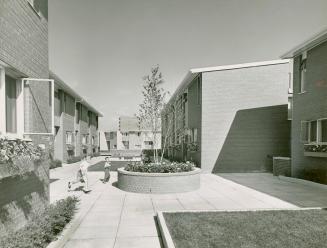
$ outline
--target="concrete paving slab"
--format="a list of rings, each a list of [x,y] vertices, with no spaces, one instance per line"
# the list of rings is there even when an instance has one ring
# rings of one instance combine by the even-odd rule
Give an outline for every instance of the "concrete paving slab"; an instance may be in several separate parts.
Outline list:
[[[71,239],[80,239],[78,240],[85,239],[98,239],[115,238],[116,236],[117,230],[117,226],[108,226],[102,227],[104,226],[94,226],[92,227],[79,227],[72,236]]]
[[[127,238],[119,237],[121,238],[117,238],[114,248],[159,248],[161,247],[159,238],[157,237],[139,237]]]
[[[179,200],[175,199],[163,199],[165,200],[159,199],[153,199],[153,203],[154,205],[155,211],[169,211],[167,210],[173,211],[182,210],[184,209],[182,205]]]
[[[110,248],[114,247],[115,239],[113,238],[109,239],[91,239],[75,240],[71,240],[63,247],[68,248]]]
[[[155,225],[130,225],[126,223],[126,224],[121,223],[119,226],[118,230],[117,237],[155,237],[159,236]]]

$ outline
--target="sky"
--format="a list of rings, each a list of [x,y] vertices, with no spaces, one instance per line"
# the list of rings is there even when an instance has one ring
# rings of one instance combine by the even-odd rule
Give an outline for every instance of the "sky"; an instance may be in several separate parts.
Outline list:
[[[163,88],[172,94],[184,77],[189,69],[194,68],[278,59],[281,55],[327,27],[327,0],[154,0],[49,0],[49,51],[50,69],[54,72],[104,115],[100,120],[100,129],[105,131],[117,129],[119,116],[133,115],[138,112],[139,105],[142,101],[142,77],[150,73],[151,66],[159,65],[165,81]]]

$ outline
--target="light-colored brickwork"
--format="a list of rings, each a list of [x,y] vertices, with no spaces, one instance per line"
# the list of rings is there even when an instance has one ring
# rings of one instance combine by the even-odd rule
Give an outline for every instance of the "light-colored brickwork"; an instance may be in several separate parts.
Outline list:
[[[49,74],[48,63],[48,26],[46,18],[43,17],[47,15],[47,8],[45,8],[40,15],[35,12],[27,1],[23,0],[0,0],[0,45],[0,59],[27,76],[37,78],[48,78]],[[38,1],[43,5],[48,1]]]
[[[200,174],[201,170],[197,168],[193,171],[189,172],[175,173],[142,173],[125,171],[122,167],[118,171],[118,187],[124,191],[140,193],[156,193],[160,194],[167,193],[178,193],[192,191],[200,188]]]
[[[287,109],[290,66],[288,59],[283,61],[270,61],[231,66],[195,69],[190,70],[178,89],[170,100],[162,116],[162,130],[163,134],[162,147],[166,139],[166,152],[171,160],[193,160],[201,167],[203,172],[235,172],[272,171],[272,156],[289,156],[290,150],[290,123],[287,119]]]
[[[266,171],[267,159],[272,156],[289,156],[289,140],[290,124],[287,120],[287,95],[289,83],[289,63],[278,64],[212,72],[202,73],[202,125],[201,168],[205,171],[209,172],[213,171],[234,172],[257,171]]]

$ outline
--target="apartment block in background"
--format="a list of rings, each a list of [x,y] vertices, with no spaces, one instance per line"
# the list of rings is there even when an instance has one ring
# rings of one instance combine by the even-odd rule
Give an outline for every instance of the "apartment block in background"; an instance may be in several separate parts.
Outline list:
[[[99,135],[98,126],[99,118],[103,115],[93,107],[54,73],[50,72],[50,76],[54,81],[55,88],[54,93],[54,126],[55,130],[54,147],[54,157],[63,161],[66,161],[69,157],[74,156],[91,155],[99,152]]]
[[[301,44],[282,56],[284,58],[293,58],[293,91],[292,114],[292,156],[292,176],[327,184],[327,29],[307,41]]]
[[[125,116],[121,116],[119,119],[119,128],[117,131],[113,131],[105,132],[105,136],[107,141],[107,145],[110,150],[142,150],[161,149],[161,129],[154,135],[150,128],[145,127],[141,125],[136,117]]]
[[[224,66],[195,69],[191,69],[171,98],[162,114],[162,148],[165,149],[166,156],[172,160],[192,160],[205,172],[263,172],[272,170],[272,156],[290,156],[290,121],[288,121],[288,92],[290,73],[290,60],[277,60]]]

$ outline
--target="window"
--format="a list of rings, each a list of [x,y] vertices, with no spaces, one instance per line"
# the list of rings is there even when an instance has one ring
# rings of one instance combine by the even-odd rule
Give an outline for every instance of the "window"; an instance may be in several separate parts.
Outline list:
[[[194,129],[193,130],[193,142],[197,142],[198,140],[198,133],[196,128]]]
[[[301,141],[307,144],[309,143],[322,144],[327,144],[327,118],[322,118],[324,119],[320,119],[312,121],[302,121],[301,124]]]
[[[72,132],[68,131],[66,133],[66,144],[72,144]]]
[[[125,149],[129,149],[129,141],[124,141],[122,142],[123,144]]]
[[[75,99],[69,95],[65,93],[64,94],[64,111],[65,113],[70,115],[71,116],[75,116]]]
[[[78,124],[81,118],[81,105],[78,103],[76,103],[76,123]]]
[[[87,143],[88,145],[88,134],[84,134],[82,137],[82,144],[86,145]]]
[[[153,145],[153,141],[144,141],[144,144],[147,145],[151,145],[152,146]]]
[[[327,119],[324,119],[320,121],[320,125],[321,131],[320,141],[324,143],[327,143]]]
[[[288,120],[292,120],[292,115],[293,103],[293,99],[290,95],[288,98]]]
[[[17,131],[17,105],[16,80],[6,75],[5,78],[5,88],[6,98],[5,102],[6,106],[6,132],[12,133],[16,133]]]
[[[301,93],[305,92],[306,88],[306,79],[307,63],[307,57],[306,53],[307,52],[303,53],[301,57],[300,72],[300,93]]]
[[[110,132],[109,136],[110,134],[109,139],[114,139],[114,134],[115,133],[111,132]]]
[[[311,121],[310,124],[310,138],[309,142],[311,143],[313,142],[317,142],[317,121]]]

